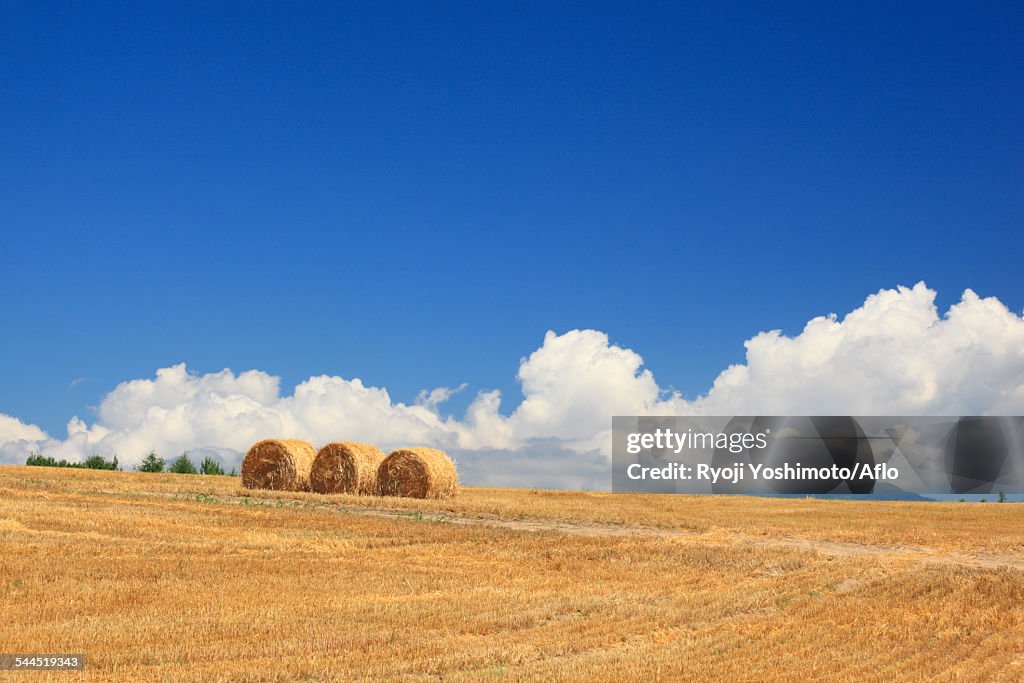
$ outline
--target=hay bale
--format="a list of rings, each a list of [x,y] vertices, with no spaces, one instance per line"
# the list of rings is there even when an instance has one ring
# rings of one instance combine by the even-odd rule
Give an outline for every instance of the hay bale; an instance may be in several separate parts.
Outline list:
[[[297,491],[308,491],[310,470],[316,455],[316,449],[309,442],[301,440],[282,440],[268,439],[256,443],[248,450],[242,465],[242,483],[245,488]]]
[[[376,446],[351,442],[336,442],[325,445],[316,455],[310,474],[310,485],[312,490],[319,493],[343,493],[361,495],[375,495],[377,491],[377,471],[385,456]]]
[[[458,486],[458,475],[453,462],[443,451],[427,448],[410,448],[395,450],[383,460],[378,471],[378,482],[381,495],[387,495],[418,498],[446,498],[456,494]]]

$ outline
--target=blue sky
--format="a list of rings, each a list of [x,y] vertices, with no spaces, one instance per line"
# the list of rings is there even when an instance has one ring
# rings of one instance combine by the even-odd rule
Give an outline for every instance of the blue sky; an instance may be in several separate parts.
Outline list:
[[[0,278],[5,324],[0,340],[0,411],[59,433],[71,414],[86,415],[117,383],[181,361],[197,372],[258,368],[281,377],[286,388],[318,373],[360,378],[408,401],[423,387],[470,383],[450,409],[459,411],[478,389],[500,388],[513,400],[518,360],[540,345],[547,329],[595,328],[642,354],[662,384],[696,396],[729,364],[743,359],[743,340],[772,327],[796,333],[814,315],[852,310],[872,291],[926,280],[945,309],[967,286],[1020,312],[1024,302],[1020,273],[1024,203],[1022,6],[860,3],[843,8],[813,4],[757,9],[739,6],[474,4],[433,7],[423,3],[221,4],[183,8],[92,3],[75,7],[5,3],[0,13]]]

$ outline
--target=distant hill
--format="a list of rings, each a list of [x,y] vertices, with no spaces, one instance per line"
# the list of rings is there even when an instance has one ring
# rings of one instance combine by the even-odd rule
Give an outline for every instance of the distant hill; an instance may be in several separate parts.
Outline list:
[[[915,493],[907,491],[886,482],[877,482],[871,494],[775,494],[769,497],[796,498],[818,498],[836,500],[863,500],[910,501],[934,502],[934,499]]]

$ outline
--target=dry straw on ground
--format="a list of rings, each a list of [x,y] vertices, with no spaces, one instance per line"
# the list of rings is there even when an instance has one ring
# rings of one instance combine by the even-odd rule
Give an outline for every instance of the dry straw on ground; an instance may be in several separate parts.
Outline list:
[[[377,471],[385,456],[376,446],[351,442],[334,442],[326,445],[318,452],[310,473],[310,485],[312,490],[319,493],[341,493],[363,495],[375,495],[377,491]]]
[[[456,494],[458,487],[458,478],[456,469],[450,458],[443,452],[428,448],[409,448],[394,451],[381,463],[378,473],[379,489],[382,495],[387,495],[418,498],[447,498]]]
[[[93,683],[407,680],[418,671],[451,681],[498,679],[541,682],[734,680],[803,683],[811,680],[1024,681],[1024,571],[941,563],[1024,561],[1024,504],[688,496],[466,487],[450,500],[356,497],[331,501],[316,494],[239,490],[238,478],[0,465],[0,650],[32,653],[56,646],[88,654],[88,671],[45,678]],[[42,682],[30,677],[0,676],[0,681]]]
[[[311,467],[316,456],[316,449],[309,442],[301,440],[282,440],[268,439],[256,443],[248,450],[242,465],[242,483],[245,488],[302,491],[309,491],[309,479]]]

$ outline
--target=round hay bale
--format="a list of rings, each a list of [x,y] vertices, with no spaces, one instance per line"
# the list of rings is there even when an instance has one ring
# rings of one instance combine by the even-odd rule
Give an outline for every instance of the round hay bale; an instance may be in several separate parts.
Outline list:
[[[268,439],[256,443],[247,452],[242,465],[242,483],[245,488],[297,491],[309,491],[309,475],[317,451],[309,442],[302,440],[284,440]]]
[[[456,494],[458,486],[458,475],[453,462],[443,451],[427,448],[409,448],[394,451],[387,456],[380,465],[378,473],[378,482],[381,495],[386,495],[419,498],[446,498]]]
[[[317,454],[310,473],[310,485],[312,490],[319,493],[343,493],[361,495],[375,495],[377,491],[377,471],[385,456],[376,446],[351,442],[335,442],[325,445]]]

